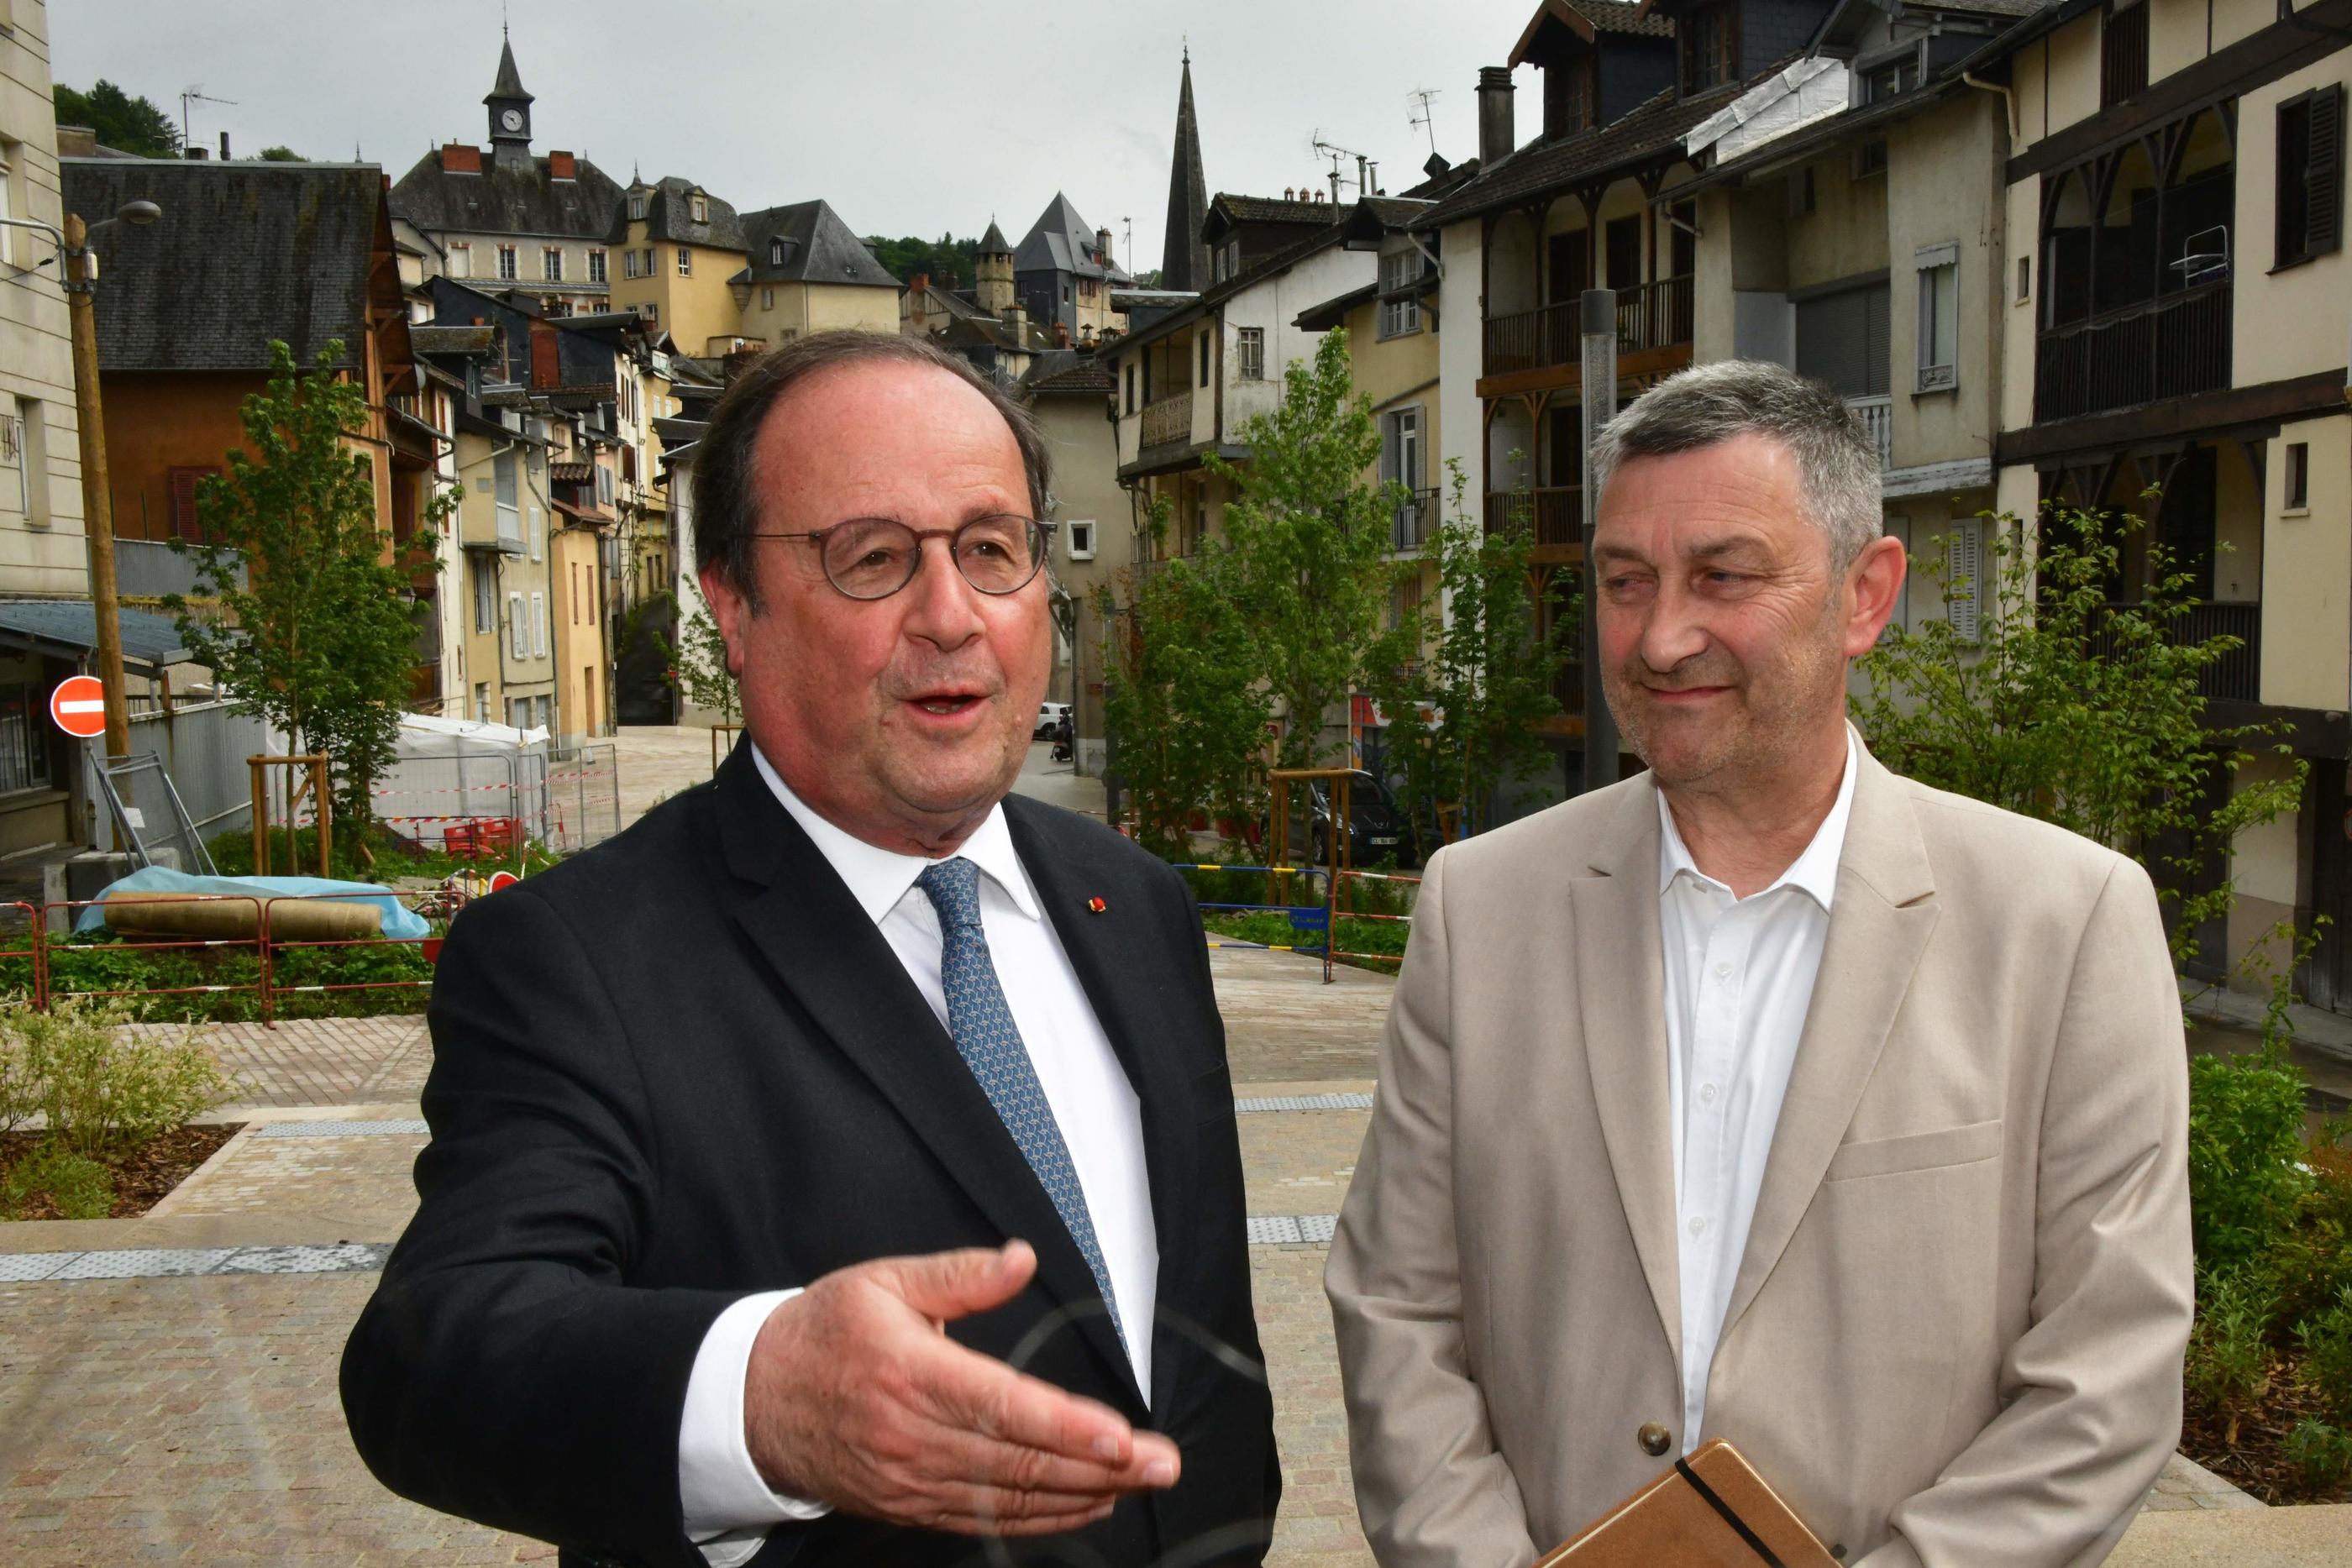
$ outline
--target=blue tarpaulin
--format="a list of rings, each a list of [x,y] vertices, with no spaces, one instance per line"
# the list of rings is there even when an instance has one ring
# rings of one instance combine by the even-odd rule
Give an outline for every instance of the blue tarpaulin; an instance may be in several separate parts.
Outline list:
[[[380,910],[383,936],[394,940],[425,937],[430,928],[424,919],[400,904],[390,889],[378,884],[295,876],[238,877],[196,875],[160,867],[149,867],[113,882],[99,895],[102,898],[142,893],[164,893],[261,898],[332,894],[365,894],[338,902],[374,904]],[[100,904],[91,904],[76,918],[76,931],[89,931],[104,924],[106,913]]]

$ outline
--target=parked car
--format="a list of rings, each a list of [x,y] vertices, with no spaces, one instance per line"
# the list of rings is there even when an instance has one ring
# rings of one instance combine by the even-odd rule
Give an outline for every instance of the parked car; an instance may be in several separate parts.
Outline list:
[[[1349,862],[1360,869],[1391,858],[1401,868],[1417,864],[1417,842],[1386,784],[1371,772],[1357,768],[1349,778]],[[1332,815],[1329,786],[1318,780],[1309,786],[1311,818],[1309,844],[1312,864],[1327,864],[1330,852],[1329,832]]]
[[[1033,730],[1033,741],[1043,741],[1054,738],[1058,733],[1061,727],[1071,716],[1072,708],[1070,704],[1046,702],[1042,704]]]

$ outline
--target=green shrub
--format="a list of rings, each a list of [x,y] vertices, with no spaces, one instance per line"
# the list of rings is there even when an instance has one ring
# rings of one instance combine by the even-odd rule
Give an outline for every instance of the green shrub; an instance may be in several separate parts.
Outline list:
[[[26,1010],[0,1014],[0,1037],[24,1054],[53,1144],[68,1152],[100,1159],[127,1153],[165,1132],[184,1124],[226,1098],[227,1082],[209,1051],[194,1037],[121,1028],[131,1015],[121,1008],[66,1001],[47,1014]]]
[[[2302,1372],[2305,1380],[2319,1393],[2328,1416],[2337,1424],[2352,1427],[2352,1287],[2347,1287],[2337,1300],[2322,1312],[2296,1322],[2294,1333],[2303,1352]]]
[[[2269,1388],[2269,1354],[2263,1339],[2275,1310],[2274,1300],[2252,1275],[2238,1272],[2207,1273],[2200,1281],[2198,1311],[2184,1365],[2184,1385],[2193,1398],[2221,1409],[2259,1399]]]
[[[2283,1448],[2286,1458],[2296,1466],[2306,1487],[2313,1492],[2324,1492],[2352,1473],[2352,1434],[2323,1421],[2305,1418],[2291,1431]]]
[[[22,1036],[12,1030],[0,1030],[0,1133],[10,1132],[31,1118],[40,1108],[39,1090]]]
[[[2295,1222],[2273,1248],[2269,1270],[2279,1305],[2279,1322],[2294,1322],[2323,1312],[2352,1288],[2352,1151],[2330,1144],[2311,1147],[2304,1156],[2310,1172],[2298,1202]]]
[[[111,1211],[114,1197],[112,1177],[105,1166],[95,1160],[68,1151],[51,1142],[18,1162],[0,1183],[0,1208],[9,1219],[22,1218],[32,1197],[47,1195],[64,1218],[71,1219],[105,1218]]]
[[[2228,1271],[2263,1262],[2294,1223],[2300,1200],[2310,1181],[2304,1166],[2305,1081],[2276,1043],[2262,1051],[2241,1056],[2201,1056],[2191,1058],[2188,1164],[2196,1257],[2208,1270]]]

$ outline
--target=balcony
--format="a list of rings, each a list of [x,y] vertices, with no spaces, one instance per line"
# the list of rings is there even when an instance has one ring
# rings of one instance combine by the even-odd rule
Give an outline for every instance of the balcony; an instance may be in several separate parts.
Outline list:
[[[1893,401],[1890,395],[1848,397],[1845,402],[1860,419],[1877,453],[1880,469],[1883,473],[1892,470],[1892,417]]]
[[[1492,491],[1486,493],[1486,530],[1491,534],[1513,524],[1515,512],[1524,509],[1531,515],[1535,532],[1534,543],[1539,550],[1580,549],[1582,528],[1581,486],[1539,487],[1531,491]]]
[[[2261,604],[2205,602],[2194,605],[2168,624],[2168,641],[2183,645],[2201,643],[2221,634],[2237,638],[2240,645],[2200,672],[2198,690],[2209,701],[2259,702],[2262,621]],[[2094,652],[2105,656],[2113,653],[2112,639],[2104,627],[2090,639]],[[2138,607],[2120,603],[2106,606],[2109,612]]]
[[[1570,301],[1490,318],[1486,320],[1484,373],[1489,376],[1561,367],[1581,367],[1580,301]],[[1621,357],[1690,344],[1694,334],[1694,278],[1685,275],[1618,291],[1616,314],[1619,352]]]
[[[2044,330],[2036,350],[2035,420],[2044,422],[2132,407],[2168,398],[2227,389],[2230,385],[2231,328],[2230,284],[2226,278]]]
[[[158,598],[171,593],[194,597],[211,591],[199,583],[197,556],[175,553],[166,542],[117,537],[114,547],[117,591],[123,596],[139,599]],[[236,563],[236,577],[240,587],[246,582],[241,554],[230,550],[227,559]]]
[[[1140,444],[1145,448],[1172,444],[1190,444],[1192,429],[1192,393],[1189,391],[1147,403],[1142,412]]]
[[[1390,549],[1398,553],[1418,552],[1436,531],[1440,524],[1438,491],[1433,488],[1412,491],[1395,508]]]

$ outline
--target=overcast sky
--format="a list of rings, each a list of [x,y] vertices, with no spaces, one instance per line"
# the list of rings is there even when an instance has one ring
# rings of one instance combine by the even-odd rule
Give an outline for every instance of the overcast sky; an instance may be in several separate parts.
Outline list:
[[[1536,0],[1210,0],[1145,7],[1033,1],[680,0],[659,5],[575,0],[513,7],[517,65],[534,102],[534,149],[582,152],[616,180],[680,174],[743,209],[823,196],[861,234],[977,235],[993,214],[1016,243],[1058,190],[1128,253],[1146,270],[1160,263],[1182,40],[1189,36],[1208,188],[1265,194],[1325,176],[1308,144],[1315,135],[1381,160],[1380,186],[1399,192],[1419,180],[1430,133],[1409,124],[1413,89],[1433,88],[1436,149],[1455,162],[1475,153],[1475,70],[1506,57]],[[177,114],[185,88],[236,102],[190,104],[192,139],[215,148],[225,130],[240,157],[282,143],[315,159],[349,160],[354,148],[398,177],[432,144],[487,139],[483,105],[498,64],[499,6],[477,0],[417,0],[364,6],[338,0],[49,0],[54,79],[84,89],[102,76]],[[1540,111],[1531,101],[1517,115],[1523,132]],[[1531,71],[1520,72],[1522,97],[1536,99]]]

